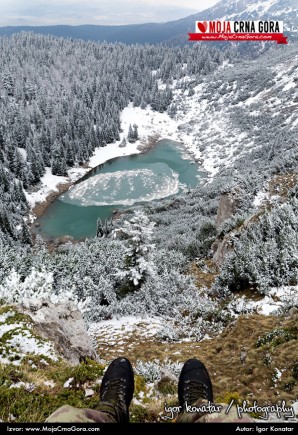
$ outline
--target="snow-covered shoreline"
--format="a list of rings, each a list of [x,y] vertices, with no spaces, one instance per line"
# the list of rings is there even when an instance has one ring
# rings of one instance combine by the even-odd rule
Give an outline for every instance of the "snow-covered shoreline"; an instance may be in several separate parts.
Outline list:
[[[41,179],[41,187],[35,192],[25,192],[32,211],[36,205],[46,202],[50,194],[59,193],[59,186],[72,184],[81,178],[88,172],[99,165],[104,163],[114,158],[138,154],[142,152],[142,147],[153,137],[166,138],[180,142],[185,146],[186,150],[195,158],[199,157],[190,143],[186,142],[188,134],[180,132],[178,126],[182,120],[173,119],[166,113],[155,112],[150,108],[142,109],[139,107],[133,107],[131,103],[129,106],[125,108],[121,114],[121,126],[123,131],[120,135],[120,140],[104,147],[98,147],[85,168],[81,167],[76,167],[69,169],[67,177],[52,175],[50,167],[47,167],[44,175]],[[122,148],[119,146],[123,138],[127,136],[128,129],[130,124],[138,124],[139,140],[134,143],[127,143],[126,147]],[[33,211],[30,217],[33,222],[36,217]]]

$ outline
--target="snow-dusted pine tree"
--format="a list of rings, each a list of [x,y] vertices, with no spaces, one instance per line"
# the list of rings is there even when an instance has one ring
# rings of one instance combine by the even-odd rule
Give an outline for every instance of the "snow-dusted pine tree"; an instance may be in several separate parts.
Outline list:
[[[122,235],[122,238],[126,239],[126,245],[127,247],[125,263],[125,269],[119,272],[118,276],[122,278],[121,294],[126,294],[127,292],[139,289],[147,277],[152,276],[156,273],[155,266],[153,260],[153,253],[156,246],[151,242],[153,230],[155,223],[150,221],[144,212],[137,210],[132,218],[124,223],[123,227],[114,231],[114,236],[117,237],[117,233]]]

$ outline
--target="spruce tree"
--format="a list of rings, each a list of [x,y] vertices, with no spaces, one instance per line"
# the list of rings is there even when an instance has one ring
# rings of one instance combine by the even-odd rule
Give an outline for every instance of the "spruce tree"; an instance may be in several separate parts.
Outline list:
[[[131,124],[129,126],[128,134],[127,138],[128,142],[133,143],[134,141],[134,135],[133,130]]]
[[[32,245],[32,240],[30,232],[25,222],[23,220],[21,226],[20,240],[25,244]]]
[[[135,123],[133,126],[133,137],[134,141],[137,141],[139,139],[138,132],[138,127]]]

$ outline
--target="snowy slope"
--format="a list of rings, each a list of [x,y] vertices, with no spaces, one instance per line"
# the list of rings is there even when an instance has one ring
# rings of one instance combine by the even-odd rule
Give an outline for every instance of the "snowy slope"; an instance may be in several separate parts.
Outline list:
[[[178,109],[176,121],[190,126],[185,132],[177,130],[175,133],[196,156],[201,159],[205,168],[210,174],[215,174],[223,166],[231,166],[238,159],[250,155],[252,149],[263,149],[284,131],[283,139],[297,136],[298,88],[298,76],[296,67],[298,60],[298,47],[294,45],[292,49],[280,50],[274,58],[269,54],[256,61],[250,61],[240,64],[231,65],[227,64],[208,77],[199,85],[195,87],[195,94],[190,97],[177,93]]]
[[[181,141],[192,155],[202,162],[204,169],[212,176],[218,172],[221,167],[232,166],[238,159],[248,157],[253,150],[264,149],[275,137],[284,132],[283,140],[297,136],[298,122],[298,75],[296,67],[298,60],[298,45],[294,46],[285,50],[279,50],[274,58],[268,53],[264,55],[258,60],[232,64],[225,63],[214,73],[207,77],[198,85],[194,88],[195,92],[193,96],[188,96],[188,92],[179,88],[179,83],[174,83],[173,87],[174,95],[174,103],[177,108],[177,112],[171,119],[169,115],[133,107],[126,109],[132,118],[142,126],[143,136],[154,126],[154,130],[159,136]]]
[[[172,118],[166,113],[160,113],[152,110],[149,106],[145,109],[130,105],[123,110],[121,117],[122,128],[125,133],[129,124],[134,123],[138,124],[140,140],[134,144],[129,144],[124,148],[119,148],[120,141],[96,150],[89,163],[89,169],[96,166],[114,157],[133,154],[140,152],[137,148],[140,144],[146,143],[150,137],[169,138],[183,143],[190,154],[199,161],[211,177],[223,167],[233,166],[237,160],[249,157],[252,150],[263,150],[282,133],[283,139],[297,136],[298,124],[298,74],[296,68],[298,61],[298,45],[278,49],[274,57],[269,53],[264,55],[258,60],[232,64],[225,63],[214,73],[204,78],[194,89],[195,94],[190,97],[177,80],[173,82],[174,104],[178,111]],[[56,190],[58,184],[76,180],[82,176],[88,169],[74,168],[69,171],[69,178],[50,175],[50,168],[42,179],[42,189],[26,195],[32,206],[45,199],[50,192]],[[194,77],[182,78],[182,81],[192,83]]]

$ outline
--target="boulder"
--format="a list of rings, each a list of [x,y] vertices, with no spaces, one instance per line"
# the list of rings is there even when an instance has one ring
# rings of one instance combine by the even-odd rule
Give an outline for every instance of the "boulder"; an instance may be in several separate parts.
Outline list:
[[[297,319],[298,319],[298,308],[296,307],[291,307],[288,314],[290,318]]]
[[[57,240],[57,246],[60,246],[73,241],[73,237],[69,235],[64,235],[66,236],[59,237]]]
[[[87,334],[81,312],[71,301],[57,304],[53,304],[49,302],[37,300],[28,300],[22,306],[20,310],[25,314],[29,314],[34,324],[34,329],[39,336],[52,342],[57,353],[59,355],[68,361],[73,364],[78,364],[83,358],[97,359],[96,353],[93,347],[91,337]]]
[[[164,379],[169,379],[177,383],[178,381],[178,377],[171,371],[165,367],[162,367],[160,371],[161,380]]]
[[[187,133],[191,133],[192,131],[192,126],[188,123],[184,123],[186,124],[180,124],[178,127],[178,131],[181,131]]]

